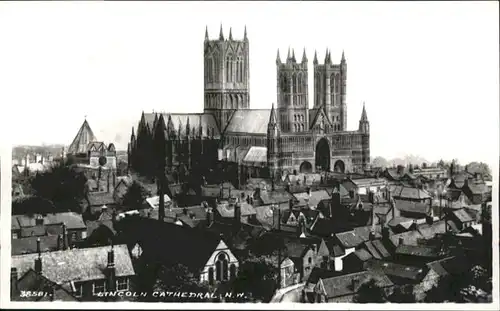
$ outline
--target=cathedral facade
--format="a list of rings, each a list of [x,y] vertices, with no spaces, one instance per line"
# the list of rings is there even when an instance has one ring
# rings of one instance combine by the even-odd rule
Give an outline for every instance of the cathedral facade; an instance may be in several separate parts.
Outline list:
[[[370,160],[370,132],[368,119],[364,105],[357,131],[347,131],[347,108],[346,97],[347,63],[343,52],[339,63],[334,63],[328,50],[323,63],[318,62],[316,52],[313,61],[314,81],[313,108],[309,108],[308,79],[308,60],[304,49],[300,62],[296,59],[294,50],[289,51],[282,61],[278,50],[276,59],[277,81],[277,101],[268,109],[250,109],[249,43],[246,28],[242,40],[233,39],[231,29],[226,39],[221,25],[219,37],[211,40],[206,29],[204,44],[204,112],[191,114],[143,113],[137,129],[137,137],[133,129],[129,149],[129,163],[136,169],[151,162],[157,144],[166,144],[166,162],[168,167],[175,168],[183,167],[188,169],[196,166],[211,165],[223,159],[247,167],[266,168],[271,176],[277,177],[296,172],[336,171],[345,173],[365,170]],[[158,142],[154,137],[159,125],[164,131],[163,142]]]

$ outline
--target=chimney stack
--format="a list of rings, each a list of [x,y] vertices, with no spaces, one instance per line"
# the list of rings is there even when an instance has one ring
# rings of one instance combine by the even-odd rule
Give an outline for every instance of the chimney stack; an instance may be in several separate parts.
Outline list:
[[[376,203],[375,202],[375,195],[373,191],[369,191],[368,196],[369,202],[372,204]]]
[[[206,217],[207,227],[210,227],[212,224],[214,220],[214,216],[213,213],[212,208],[208,207],[207,210]]]
[[[35,259],[35,272],[40,273],[42,273],[42,268],[41,251],[41,243],[40,238],[37,238],[37,250],[38,258]]]
[[[292,198],[290,199],[289,200],[289,209],[292,210],[294,205],[293,200],[293,198]]]
[[[11,300],[15,300],[13,299],[16,298],[19,292],[18,289],[18,277],[17,268],[13,267],[11,269],[11,275],[10,279],[11,281],[10,285],[11,291]]]
[[[111,246],[111,250],[108,253],[108,258],[107,265],[106,270],[107,268],[107,290],[112,292],[116,290],[116,273],[114,259],[114,246],[112,242]]]
[[[238,197],[238,201],[235,203],[234,208],[234,219],[236,227],[239,228],[241,224],[241,205]]]
[[[63,239],[63,250],[67,250],[68,248],[68,246],[69,242],[68,244],[67,228],[64,222],[62,225],[63,237],[62,235]]]
[[[375,240],[375,231],[373,230],[371,230],[369,234],[369,240],[371,241]]]

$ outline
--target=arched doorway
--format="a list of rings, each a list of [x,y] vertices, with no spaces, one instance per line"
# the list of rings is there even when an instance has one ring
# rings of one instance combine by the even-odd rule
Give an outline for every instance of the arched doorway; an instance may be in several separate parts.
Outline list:
[[[320,139],[316,146],[315,158],[316,168],[322,171],[329,171],[330,169],[330,149],[328,141],[326,138],[321,138],[323,139]]]
[[[299,171],[300,169],[300,173],[311,173],[312,171],[312,164],[309,162],[308,161],[304,161],[300,166]]]
[[[345,173],[345,165],[343,161],[341,160],[337,160],[334,165],[334,172],[339,173]]]

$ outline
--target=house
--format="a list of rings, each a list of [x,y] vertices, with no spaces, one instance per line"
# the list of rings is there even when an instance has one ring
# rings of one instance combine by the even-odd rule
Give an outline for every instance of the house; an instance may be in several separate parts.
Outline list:
[[[13,239],[11,241],[11,255],[17,255],[28,254],[37,252],[37,241],[40,241],[40,251],[45,252],[59,250],[63,248],[61,236],[57,235],[46,235],[41,237],[36,236],[23,238]]]
[[[380,260],[388,259],[391,255],[389,251],[381,239],[374,239],[364,242],[360,247],[360,248],[366,250],[371,257],[375,259]]]
[[[451,227],[455,228],[460,232],[476,223],[475,219],[470,215],[467,209],[463,208],[464,209],[452,210],[448,211],[447,214],[447,222],[452,222],[455,224]]]
[[[160,197],[158,196],[154,196],[146,198],[146,202],[150,209],[156,209],[156,211],[159,207],[160,202]],[[170,197],[166,194],[164,194],[164,200],[165,206],[168,206],[172,204],[172,201]]]
[[[197,227],[199,224],[207,220],[207,216],[209,208],[207,202],[202,202],[202,205],[189,206],[183,207],[173,207],[169,208],[166,212],[166,218],[171,218],[185,226],[193,228]]]
[[[280,268],[280,288],[284,288],[290,286],[291,286],[300,282],[300,274],[296,273],[295,264],[290,258],[286,257],[281,261]]]
[[[117,177],[117,182],[113,190],[113,200],[116,202],[120,202],[123,197],[127,192],[129,188],[132,184],[134,182],[131,176],[123,176],[121,177]]]
[[[395,250],[398,246],[402,245],[406,245],[415,246],[420,245],[420,241],[424,239],[424,236],[417,230],[413,230],[409,231],[397,234],[391,235],[388,240],[388,246]]]
[[[362,178],[358,179],[349,179],[350,182],[354,185],[356,190],[357,190],[357,194],[363,195],[367,195],[370,192],[378,193],[380,192],[384,192],[387,185],[387,180],[380,178]],[[346,185],[346,182],[342,183]]]
[[[422,189],[404,185],[396,185],[389,188],[390,189],[391,196],[395,199],[407,201],[418,202],[425,202],[432,198],[427,191]]]
[[[86,226],[81,215],[73,212],[64,212],[62,213],[52,213],[44,215],[13,215],[11,218],[11,225],[12,239],[24,238],[25,237],[66,234],[70,245],[80,242],[87,237]]]
[[[324,240],[297,238],[285,238],[284,242],[286,249],[286,255],[294,262],[294,266],[299,275],[299,279],[303,281],[307,279],[313,268],[317,266],[321,266],[326,267],[328,264],[329,256],[329,252]]]
[[[433,238],[437,235],[446,233],[446,223],[444,220],[440,220],[435,222],[418,224],[416,227],[416,229],[424,239],[428,240]]]
[[[86,245],[95,246],[103,246],[112,244],[115,239],[117,232],[114,225],[114,221],[111,219],[103,219],[105,220],[86,221],[87,229],[87,234]]]
[[[395,199],[395,206],[398,211],[399,209],[399,215],[402,217],[414,219],[420,219],[428,217],[426,216],[434,217],[433,213],[433,209],[431,203],[433,202],[428,199],[427,202],[423,201],[409,201],[405,200]]]
[[[41,274],[30,268],[22,277],[18,279],[18,275],[17,268],[11,268],[11,301],[33,302],[38,301],[45,301],[50,302],[54,301],[75,302],[79,301],[73,294],[72,292],[51,281]],[[25,295],[26,292],[35,293],[45,293],[42,295]]]
[[[68,291],[75,297],[80,300],[88,300],[95,301],[98,293],[110,291],[125,291],[130,290],[131,278],[135,275],[128,249],[126,245],[110,246],[67,250],[11,256],[11,267],[15,269],[11,276],[15,282],[22,279],[25,274],[32,270]]]
[[[282,211],[281,216],[281,220],[282,224],[290,226],[298,226],[301,219],[305,220],[305,226],[309,229],[314,226],[316,221],[321,218],[321,214],[319,211],[306,208],[301,209],[295,209],[291,210],[289,209]]]
[[[104,205],[105,206],[111,208],[117,208],[117,203],[114,198],[112,192],[107,192],[88,192],[85,198],[82,203],[82,214],[92,216],[100,212]]]
[[[237,191],[233,184],[229,182],[225,182],[220,184],[205,184],[201,186],[201,190],[200,194],[202,200],[213,201],[217,198],[222,199],[228,199],[232,197]]]
[[[425,297],[426,292],[434,286],[436,286],[439,279],[439,276],[436,271],[425,265],[423,266],[414,266],[385,261],[370,261],[367,267],[368,271],[375,271],[383,273],[397,286],[406,288],[410,287],[417,302],[421,302]]]
[[[482,204],[485,200],[488,190],[484,182],[475,182],[471,180],[469,182],[469,179],[465,179],[463,187],[461,188],[463,192],[467,197],[469,200],[471,204]]]
[[[312,209],[316,209],[320,201],[330,199],[330,195],[326,190],[322,190],[312,191],[310,188],[305,191],[307,192],[294,193],[293,195],[296,202],[295,204],[299,206],[306,206]]]
[[[343,258],[342,257],[343,265],[343,271],[350,273],[358,272],[365,270],[368,261],[373,260],[374,257],[372,255],[367,249],[363,248],[359,248],[353,252]]]
[[[417,168],[413,169],[413,175],[416,176],[421,176],[431,180],[440,179],[446,178],[448,176],[448,172],[444,168],[434,167],[427,167],[425,168]]]
[[[256,220],[256,211],[253,206],[246,202],[232,199],[228,201],[220,201],[217,205],[215,209],[215,219],[219,221],[233,221],[233,219],[238,218],[240,222],[249,223]]]
[[[284,190],[264,190],[260,188],[255,189],[254,198],[255,196],[254,202],[249,202],[255,207],[259,206],[280,205],[278,206],[284,205],[289,206],[290,200],[294,198],[292,194]]]
[[[353,301],[356,294],[364,283],[372,279],[376,282],[376,285],[388,293],[394,285],[387,276],[381,273],[372,271],[363,271],[355,273],[327,278],[320,278],[313,290],[313,295],[308,295],[314,297],[312,301],[306,301],[309,302],[323,302],[349,303]]]
[[[410,265],[420,265],[423,263],[430,262],[434,260],[440,259],[442,256],[439,249],[433,246],[423,245],[413,245],[401,244],[396,247],[395,252],[395,260],[400,263]]]
[[[124,240],[128,241],[129,246],[134,247],[138,244],[141,250],[141,257],[145,262],[156,263],[167,266],[182,264],[199,278],[200,282],[209,282],[210,284],[227,281],[237,275],[239,264],[238,260],[221,236],[205,230],[198,230],[163,222],[157,220],[138,217],[132,217],[121,220]]]

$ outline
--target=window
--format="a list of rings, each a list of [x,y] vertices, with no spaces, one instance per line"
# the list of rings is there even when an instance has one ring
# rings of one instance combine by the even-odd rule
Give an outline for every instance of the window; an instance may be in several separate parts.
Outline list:
[[[126,277],[118,277],[116,283],[116,289],[119,291],[128,290],[128,278]]]
[[[13,232],[12,235],[12,239],[18,239],[18,234],[15,232]]]
[[[83,296],[83,283],[77,282],[73,284],[75,289],[74,294],[75,297],[79,298]]]
[[[214,282],[214,268],[212,267],[210,267],[208,271],[208,280],[210,285],[212,285]]]
[[[312,257],[309,257],[308,259],[308,263],[311,264],[312,262]]]
[[[224,281],[228,280],[228,259],[226,254],[224,253],[220,253],[217,258],[216,263],[216,279],[219,281]]]
[[[77,234],[76,232],[72,232],[71,235],[71,242],[73,242],[77,241]]]
[[[106,285],[105,280],[98,280],[93,283],[93,294],[102,293],[100,292],[105,292],[106,288]]]

